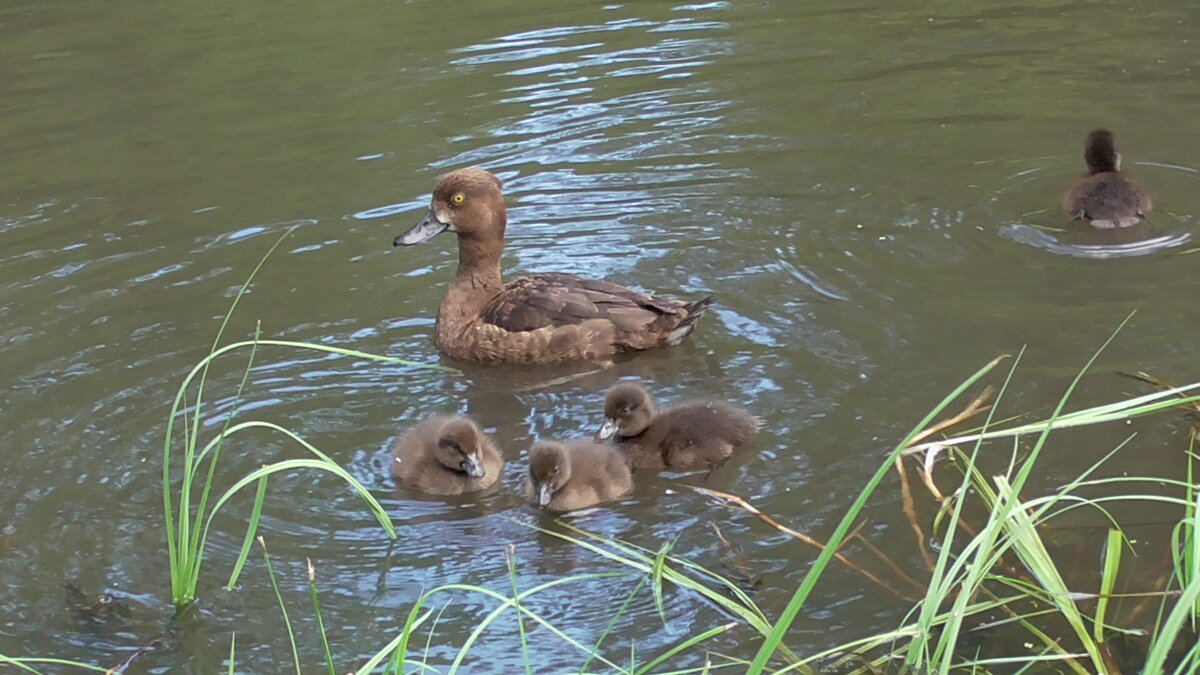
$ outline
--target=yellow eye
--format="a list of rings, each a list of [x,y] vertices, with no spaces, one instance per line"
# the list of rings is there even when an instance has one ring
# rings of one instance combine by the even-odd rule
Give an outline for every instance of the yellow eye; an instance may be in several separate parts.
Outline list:
[[[452,196],[451,201],[454,205],[462,205],[465,201],[465,197],[462,193],[458,193]]]

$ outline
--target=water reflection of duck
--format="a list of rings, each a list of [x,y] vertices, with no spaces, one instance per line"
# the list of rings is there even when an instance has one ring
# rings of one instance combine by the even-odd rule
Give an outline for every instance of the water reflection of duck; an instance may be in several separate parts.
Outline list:
[[[434,190],[429,211],[417,225],[394,240],[395,246],[419,244],[448,229],[458,236],[459,268],[439,308],[435,333],[436,346],[448,356],[477,362],[547,363],[586,359],[607,359],[617,352],[636,351],[678,344],[692,332],[695,322],[713,301],[711,296],[690,303],[640,293],[611,282],[589,280],[568,274],[537,274],[503,285],[500,262],[507,220],[501,182],[497,177],[480,167],[454,171],[441,179]]]
[[[392,451],[391,474],[400,482],[425,492],[437,495],[455,495],[487,489],[496,483],[502,473],[504,461],[492,441],[472,422],[466,418],[433,417],[414,426],[394,441]]]
[[[1149,215],[1152,207],[1151,199],[1140,185],[1120,170],[1120,155],[1117,151],[1113,134],[1105,129],[1096,129],[1086,137],[1084,155],[1089,174],[1074,185],[1067,193],[1063,201],[1064,209],[1077,221],[1083,221],[1095,228],[1106,229],[1131,227],[1145,221]]]
[[[622,455],[611,446],[587,440],[578,440],[567,443],[543,442],[532,447],[529,454],[529,473],[526,485],[527,495],[534,506],[557,512],[573,511],[618,499],[632,491],[632,481],[629,469]]]
[[[607,394],[604,406],[605,422],[595,436],[599,441],[616,436],[616,445],[634,467],[658,470],[687,471],[710,468],[725,462],[734,451],[755,435],[759,427],[759,421],[745,410],[721,401],[702,401],[684,404],[659,412],[655,409],[652,398],[644,388],[634,383],[622,383],[612,388]]]

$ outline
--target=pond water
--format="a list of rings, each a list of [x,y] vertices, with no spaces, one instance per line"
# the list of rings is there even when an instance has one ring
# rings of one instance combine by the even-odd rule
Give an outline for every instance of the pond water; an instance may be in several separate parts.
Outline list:
[[[0,7],[0,415],[0,654],[67,657],[111,668],[163,635],[129,672],[214,672],[224,664],[235,631],[240,672],[281,672],[291,652],[263,560],[255,554],[235,592],[221,590],[242,539],[250,500],[238,498],[216,518],[200,586],[200,617],[164,635],[172,613],[161,509],[161,452],[170,403],[183,376],[205,354],[238,287],[278,236],[299,226],[264,267],[227,334],[303,340],[437,364],[431,321],[458,259],[448,235],[415,249],[392,249],[391,240],[419,218],[440,173],[478,163],[504,177],[510,210],[505,274],[566,270],[680,297],[716,294],[718,304],[683,347],[639,355],[595,374],[464,366],[461,375],[264,347],[253,365],[237,419],[265,419],[289,428],[348,467],[384,504],[400,534],[394,544],[338,479],[305,471],[272,478],[262,528],[309,670],[323,663],[306,584],[306,557],[316,566],[325,623],[343,672],[392,639],[422,589],[463,582],[511,593],[505,552],[511,545],[523,589],[569,574],[627,572],[622,579],[572,584],[540,594],[530,607],[586,645],[595,641],[638,579],[621,566],[528,529],[549,522],[522,504],[522,457],[534,440],[594,432],[605,389],[621,377],[647,380],[660,401],[717,396],[748,407],[766,423],[751,449],[709,476],[641,476],[631,498],[573,519],[575,526],[653,549],[675,540],[674,554],[722,572],[726,551],[711,524],[745,552],[759,605],[776,617],[817,553],[744,513],[712,505],[685,484],[736,493],[786,525],[824,539],[892,447],[950,390],[994,356],[1027,348],[1001,410],[1045,416],[1079,368],[1131,310],[1137,312],[1078,391],[1073,407],[1119,400],[1147,388],[1116,373],[1143,370],[1176,384],[1200,380],[1197,228],[1200,140],[1195,50],[1200,14],[1194,5],[1079,2],[873,4],[762,2],[586,2],[203,4],[17,0]],[[500,489],[477,500],[424,500],[396,490],[386,473],[387,441],[399,429],[431,413],[470,413],[494,434],[509,461]],[[1081,140],[1098,125],[1115,131],[1127,168],[1151,190],[1157,207],[1150,230],[1097,239],[1066,232],[1060,195],[1082,171]],[[1182,478],[1188,422],[1173,414],[1052,438],[1029,490],[1038,495],[1077,475],[1134,432],[1138,433],[1102,471]],[[898,626],[909,607],[846,569],[832,568],[787,640],[801,654]],[[665,628],[648,594],[635,599],[607,641],[609,658],[627,661],[631,642],[644,659],[727,618],[689,593],[667,591]],[[923,569],[892,476],[867,508],[865,534],[911,573]],[[222,486],[265,463],[300,453],[277,434],[246,433],[224,449]],[[441,616],[430,662],[447,663],[490,603],[459,594]],[[473,652],[470,672],[511,672],[521,662],[516,622],[503,619]],[[209,378],[207,434],[221,429],[246,361],[230,357]],[[543,630],[531,634],[532,658],[548,672],[577,671],[584,659]],[[98,621],[70,608],[63,585],[117,597],[129,615]],[[740,628],[715,641],[712,649],[748,658],[759,642]],[[1139,512],[1141,520],[1166,522],[1179,514]]]

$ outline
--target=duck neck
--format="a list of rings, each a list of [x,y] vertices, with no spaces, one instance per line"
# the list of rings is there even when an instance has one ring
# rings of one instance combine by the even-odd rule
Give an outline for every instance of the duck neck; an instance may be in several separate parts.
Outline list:
[[[500,269],[500,260],[503,248],[503,241],[487,241],[474,237],[460,236],[458,241],[459,253],[459,265],[453,284],[468,285],[472,288],[491,290],[494,295],[502,285]]]
[[[500,259],[503,248],[503,240],[486,241],[460,234],[458,243],[459,249],[459,264],[457,272],[447,291],[439,310],[438,327],[440,332],[453,332],[476,319],[487,305],[503,288],[500,267]]]

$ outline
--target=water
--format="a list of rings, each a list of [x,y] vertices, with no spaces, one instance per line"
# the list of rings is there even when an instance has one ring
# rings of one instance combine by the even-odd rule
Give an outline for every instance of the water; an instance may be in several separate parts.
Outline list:
[[[13,2],[0,9],[0,242],[0,449],[7,468],[0,482],[0,653],[60,656],[113,667],[164,633],[171,613],[160,496],[161,448],[167,413],[181,378],[204,354],[236,289],[276,237],[298,224],[242,303],[229,334],[312,341],[435,363],[431,320],[457,258],[450,239],[396,251],[389,242],[417,219],[438,174],[479,163],[505,178],[510,218],[506,273],[567,270],[687,298],[715,292],[720,303],[684,347],[639,356],[601,373],[566,379],[560,369],[469,368],[459,376],[270,348],[258,354],[241,415],[283,424],[342,462],[387,506],[401,537],[391,545],[357,499],[332,477],[303,473],[273,478],[263,529],[309,669],[321,667],[306,584],[305,557],[316,565],[326,625],[344,671],[391,640],[422,588],[472,582],[508,594],[505,551],[513,547],[523,589],[564,576],[625,569],[527,528],[544,521],[521,504],[521,455],[537,438],[589,434],[598,423],[603,391],[621,376],[647,379],[661,402],[715,395],[749,407],[767,423],[752,450],[710,476],[704,486],[736,493],[788,525],[824,539],[888,450],[950,389],[993,356],[1027,348],[1004,410],[1046,414],[1085,359],[1132,309],[1138,311],[1078,393],[1078,406],[1116,400],[1143,387],[1114,373],[1144,369],[1175,383],[1197,381],[1196,192],[1200,128],[1193,111],[1200,89],[1192,73],[1197,15],[1191,5],[933,3],[920,9],[828,3],[555,3],[533,1],[462,7],[436,3],[274,6],[227,2],[183,9],[152,3]],[[676,538],[675,553],[720,571],[724,549],[708,522],[742,547],[762,584],[753,597],[775,617],[816,554],[746,515],[711,505],[684,487],[702,477],[641,477],[633,498],[575,519],[578,526],[654,549]],[[221,591],[242,538],[248,500],[237,499],[215,519],[200,589],[203,612],[135,662],[133,672],[215,671],[236,631],[239,670],[275,673],[290,651],[261,558],[253,558],[236,592]],[[477,501],[430,501],[395,492],[384,468],[389,435],[431,412],[469,412],[494,433],[510,462],[501,489]],[[1152,230],[1126,240],[1094,241],[1061,231],[1060,195],[1082,170],[1081,138],[1101,124],[1115,130],[1128,168],[1151,189],[1157,208]],[[802,654],[898,625],[907,608],[859,577],[835,569],[795,625],[789,643]],[[668,592],[666,629],[647,595],[634,602],[608,641],[607,657],[623,663],[632,640],[644,658],[727,619],[688,593]],[[585,644],[595,642],[636,578],[568,584],[538,596],[534,609]],[[1145,422],[1105,471],[1181,478],[1186,421],[1170,414]],[[1078,474],[1128,435],[1117,426],[1054,438],[1030,490],[1039,494]],[[866,512],[870,540],[916,573],[921,566],[891,477]],[[229,444],[221,464],[229,479],[300,451],[275,435],[251,432]],[[488,604],[459,595],[440,620],[433,661],[447,663]],[[471,672],[501,672],[519,662],[515,623],[503,618],[474,652]],[[130,616],[93,620],[67,606],[63,584],[120,598]],[[232,358],[212,374],[210,433],[224,420],[245,363]],[[549,672],[580,667],[582,659],[543,630],[532,634],[533,658]],[[712,649],[747,657],[757,644],[739,628]]]

